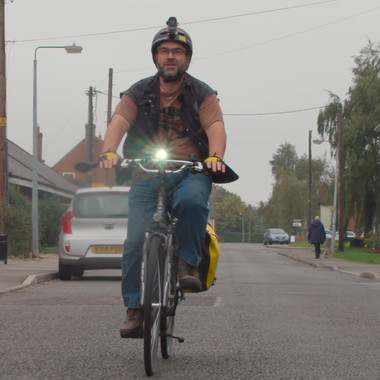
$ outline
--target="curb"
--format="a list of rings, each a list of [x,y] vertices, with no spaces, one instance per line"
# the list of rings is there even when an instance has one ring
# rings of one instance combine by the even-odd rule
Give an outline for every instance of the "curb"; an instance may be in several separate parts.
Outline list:
[[[335,265],[323,264],[315,262],[315,263],[298,258],[291,255],[287,254],[284,252],[274,251],[278,254],[299,262],[301,262],[310,266],[321,268],[328,269],[355,276],[363,278],[376,280],[380,280],[380,274],[376,273],[364,272],[361,273],[357,272],[353,272],[340,269],[336,266]]]
[[[54,280],[59,278],[58,272],[49,272],[51,273],[46,273],[33,275],[29,275],[21,284],[4,289],[5,290],[0,290],[0,294],[2,294],[18,290],[23,289],[32,285],[34,285]]]
[[[364,272],[362,273],[361,273],[360,277],[370,279],[380,280],[380,274],[376,273]]]

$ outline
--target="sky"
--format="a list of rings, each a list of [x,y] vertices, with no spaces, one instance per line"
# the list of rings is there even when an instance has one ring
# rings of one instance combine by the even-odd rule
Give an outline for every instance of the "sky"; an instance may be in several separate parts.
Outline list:
[[[150,52],[152,40],[156,32],[163,27],[170,16],[176,16],[181,27],[189,33],[193,41],[194,53],[188,72],[217,90],[224,117],[228,140],[225,161],[241,176],[238,181],[224,186],[227,190],[240,196],[245,203],[255,206],[270,199],[273,183],[270,161],[280,146],[285,143],[293,144],[299,157],[308,153],[309,129],[313,139],[319,138],[317,130],[318,112],[329,103],[329,91],[345,100],[352,81],[352,70],[355,66],[354,59],[369,41],[380,43],[379,28],[380,0],[233,0],[107,0],[6,0],[5,11],[7,96],[7,138],[32,154],[33,110],[33,64],[35,49],[40,46],[65,46],[74,43],[83,47],[82,54],[66,54],[64,49],[38,49],[36,54],[37,66],[37,120],[43,134],[43,158],[48,166],[52,166],[85,137],[85,125],[88,120],[88,91],[90,86],[96,89],[97,94],[93,99],[96,134],[104,136],[107,126],[107,97],[109,68],[113,70],[112,109],[116,108],[119,93],[127,89],[135,82],[156,72]],[[312,145],[312,158],[329,157],[329,144]]]

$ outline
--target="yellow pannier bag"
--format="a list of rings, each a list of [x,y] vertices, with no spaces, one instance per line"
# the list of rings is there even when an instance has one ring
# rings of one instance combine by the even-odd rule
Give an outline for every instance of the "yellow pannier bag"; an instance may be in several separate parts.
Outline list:
[[[208,290],[211,286],[215,284],[216,278],[215,276],[218,263],[220,250],[219,251],[218,239],[216,234],[214,230],[210,224],[207,224],[206,229],[206,233],[205,242],[204,246],[202,250],[202,259],[200,264],[198,268],[202,285],[202,291]]]

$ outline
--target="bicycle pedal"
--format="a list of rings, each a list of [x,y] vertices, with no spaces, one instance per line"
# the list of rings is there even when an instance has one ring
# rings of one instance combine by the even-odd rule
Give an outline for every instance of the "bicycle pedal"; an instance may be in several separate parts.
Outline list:
[[[180,291],[184,293],[198,293],[202,291],[200,290],[199,290],[188,288],[180,288]]]
[[[180,343],[183,343],[185,339],[183,337],[179,337],[169,334],[163,334],[161,335],[160,333],[160,336],[165,337],[169,337],[173,339],[178,339],[176,340]]]

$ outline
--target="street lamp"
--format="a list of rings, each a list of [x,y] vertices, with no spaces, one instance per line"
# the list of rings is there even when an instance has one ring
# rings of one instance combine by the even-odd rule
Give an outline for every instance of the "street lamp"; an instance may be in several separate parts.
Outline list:
[[[338,172],[338,160],[336,155],[335,164],[335,169],[334,190],[333,202],[332,213],[332,236],[331,243],[330,252],[334,252],[335,250],[336,225],[336,218],[337,198],[337,192]],[[324,142],[328,142],[325,140],[320,140],[316,139],[312,142],[318,145],[322,144]]]
[[[309,232],[311,221],[311,206],[312,186],[312,150],[311,146],[312,136],[312,130],[309,130],[309,132],[308,137],[309,135],[308,142],[309,151],[308,158],[308,199],[307,220],[307,228]]]
[[[65,49],[67,53],[74,54],[82,53],[81,52],[83,48],[74,44],[73,45],[63,46],[40,46],[36,48],[34,53],[33,70],[33,144],[32,176],[32,253],[33,257],[38,257],[39,252],[38,235],[39,237],[38,228],[38,150],[37,115],[37,51],[40,49]]]

